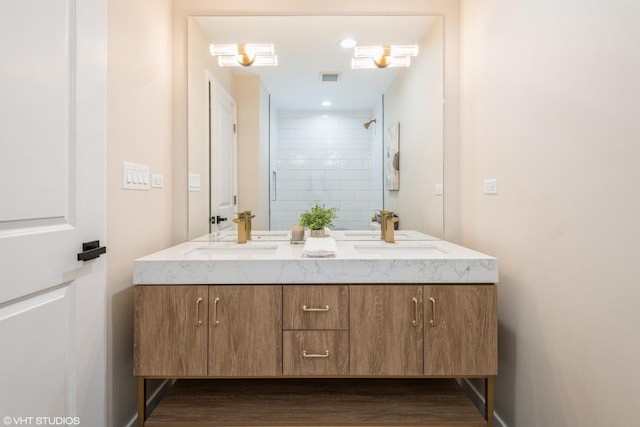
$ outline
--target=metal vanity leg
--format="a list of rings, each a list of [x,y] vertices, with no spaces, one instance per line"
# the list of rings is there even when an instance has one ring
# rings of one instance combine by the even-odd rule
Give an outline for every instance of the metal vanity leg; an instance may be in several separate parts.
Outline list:
[[[485,417],[487,421],[487,427],[494,427],[494,376],[490,376],[485,379]]]
[[[144,423],[146,419],[146,383],[144,377],[138,376],[138,390],[137,411],[138,415],[137,416],[137,427],[144,427]]]

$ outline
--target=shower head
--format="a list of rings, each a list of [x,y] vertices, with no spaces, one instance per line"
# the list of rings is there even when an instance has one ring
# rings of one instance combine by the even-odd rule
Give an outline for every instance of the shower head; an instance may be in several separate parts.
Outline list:
[[[369,121],[363,124],[363,125],[365,129],[369,129],[369,127],[370,127],[372,123],[376,123],[378,121],[375,119],[373,119]]]

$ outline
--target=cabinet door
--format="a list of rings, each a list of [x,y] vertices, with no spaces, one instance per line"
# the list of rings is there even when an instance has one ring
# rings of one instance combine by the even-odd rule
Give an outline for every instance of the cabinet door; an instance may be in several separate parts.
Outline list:
[[[140,376],[202,376],[207,374],[207,351],[208,329],[207,318],[208,286],[182,286],[135,286],[134,338],[134,374]]]
[[[251,286],[211,286],[209,290],[209,305],[210,313],[209,338],[210,348],[208,368],[210,376],[234,377],[239,376],[276,376],[282,374],[282,287],[261,285]]]
[[[423,374],[423,327],[422,304],[422,286],[410,285],[355,285],[350,287],[350,375],[395,375],[410,376]]]
[[[425,375],[497,375],[497,290],[495,285],[435,285],[424,287],[425,303]]]

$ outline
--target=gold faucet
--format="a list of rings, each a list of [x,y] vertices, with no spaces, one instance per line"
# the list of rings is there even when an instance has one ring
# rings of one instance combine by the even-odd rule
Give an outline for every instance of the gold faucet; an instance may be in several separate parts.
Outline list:
[[[389,217],[387,217],[386,224],[386,231],[385,242],[390,243],[395,243],[395,224],[400,220],[396,217],[393,217],[393,215]]]
[[[243,244],[247,242],[246,227],[246,220],[243,214],[237,218],[233,219],[233,222],[237,224],[237,243],[239,244]]]
[[[381,219],[381,238],[382,240],[386,240],[387,230],[387,219],[393,217],[393,212],[391,211],[386,210],[382,210],[380,211]]]
[[[252,215],[250,210],[248,210],[238,214],[241,218],[244,217],[245,219],[245,229],[247,241],[252,239],[251,233],[252,229],[252,218],[255,218],[255,215]]]
[[[238,224],[238,243],[245,243],[249,240],[251,240],[252,219],[256,215],[252,215],[250,210],[242,212],[238,212],[238,218],[234,219],[234,223]]]

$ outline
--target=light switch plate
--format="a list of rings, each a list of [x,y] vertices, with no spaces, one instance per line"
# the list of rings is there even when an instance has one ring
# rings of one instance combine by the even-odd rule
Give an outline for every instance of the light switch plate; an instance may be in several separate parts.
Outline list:
[[[150,172],[148,165],[137,164],[125,161],[123,163],[123,189],[140,190],[149,190]]]
[[[434,189],[434,194],[439,196],[442,195],[443,195],[443,184],[435,184]]]
[[[189,173],[189,178],[188,182],[189,188],[189,192],[200,192],[201,190],[201,178],[200,174],[193,173]]]
[[[499,194],[498,193],[498,181],[495,177],[491,179],[485,179],[484,182],[484,194],[493,195]]]
[[[163,175],[159,174],[152,174],[152,179],[151,184],[152,188],[163,188]]]

